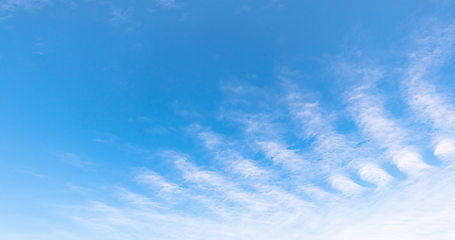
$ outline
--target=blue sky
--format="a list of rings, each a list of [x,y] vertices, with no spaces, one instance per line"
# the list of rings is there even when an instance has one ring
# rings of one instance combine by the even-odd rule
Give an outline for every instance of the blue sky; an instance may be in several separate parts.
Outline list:
[[[0,240],[59,240],[63,239],[108,240],[211,240],[276,239],[291,240],[424,239],[447,240],[455,238],[455,203],[455,86],[454,82],[455,6],[454,1],[287,1],[275,0],[253,1],[191,1],[169,0],[127,1],[95,0],[0,0]]]

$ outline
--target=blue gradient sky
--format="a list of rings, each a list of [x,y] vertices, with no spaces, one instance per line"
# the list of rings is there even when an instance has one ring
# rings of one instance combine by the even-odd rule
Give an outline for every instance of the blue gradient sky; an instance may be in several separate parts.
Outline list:
[[[208,240],[279,239],[288,240],[427,239],[444,240],[454,239],[455,199],[453,162],[455,158],[455,87],[454,80],[455,3],[451,1],[235,1],[191,1],[169,0],[129,1],[94,0],[0,0],[0,240],[94,239],[99,240]]]

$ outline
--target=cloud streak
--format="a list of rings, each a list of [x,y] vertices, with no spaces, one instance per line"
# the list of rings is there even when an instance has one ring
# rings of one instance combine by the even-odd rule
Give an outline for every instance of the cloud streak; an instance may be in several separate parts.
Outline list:
[[[226,135],[199,124],[190,124],[185,133],[193,137],[199,152],[188,154],[177,151],[166,151],[160,156],[169,164],[168,171],[149,169],[139,171],[135,177],[136,183],[147,189],[139,191],[124,187],[119,190],[119,204],[94,201],[69,213],[75,222],[96,232],[99,239],[141,239],[206,240],[278,239],[349,240],[371,239],[412,240],[428,239],[449,240],[455,235],[452,224],[455,214],[455,192],[451,184],[455,179],[455,170],[448,164],[430,165],[424,153],[429,150],[446,163],[454,160],[455,145],[452,120],[455,114],[449,97],[437,91],[437,81],[428,81],[431,66],[442,63],[442,48],[452,44],[451,31],[443,29],[443,34],[435,37],[426,37],[412,56],[402,80],[402,100],[417,118],[397,118],[387,107],[386,96],[379,87],[384,73],[380,70],[340,64],[342,71],[336,71],[346,84],[338,96],[345,108],[333,112],[320,100],[298,87],[298,80],[278,73],[280,90],[263,96],[265,104],[255,105],[250,102],[262,97],[257,95],[252,101],[248,86],[239,86],[227,94],[219,120],[227,120],[230,128],[237,127],[237,135]],[[336,120],[340,115],[353,121],[352,133],[342,133],[338,129]],[[429,126],[430,130],[421,132],[421,138],[430,140],[431,144],[415,140],[412,135],[423,126]],[[168,177],[169,172],[178,173]]]

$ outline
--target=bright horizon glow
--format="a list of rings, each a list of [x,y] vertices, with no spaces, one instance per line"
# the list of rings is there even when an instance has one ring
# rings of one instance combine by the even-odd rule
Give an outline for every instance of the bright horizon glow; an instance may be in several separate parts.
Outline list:
[[[133,2],[105,1],[0,0],[0,80],[0,124],[3,128],[0,146],[0,196],[0,240],[252,240],[455,240],[455,83],[454,79],[455,33],[454,5],[451,1],[366,3],[355,1],[339,3],[303,1],[283,1],[211,3],[162,0]]]

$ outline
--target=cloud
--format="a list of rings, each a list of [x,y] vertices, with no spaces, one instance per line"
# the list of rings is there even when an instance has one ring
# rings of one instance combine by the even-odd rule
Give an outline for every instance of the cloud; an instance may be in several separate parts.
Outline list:
[[[411,175],[420,174],[423,170],[427,170],[431,167],[430,166],[424,163],[421,156],[414,148],[414,147],[407,146],[396,151],[392,151],[391,154],[393,158],[393,161],[399,169]]]
[[[356,151],[347,137],[337,133],[331,123],[329,114],[325,114],[316,100],[305,98],[301,93],[294,91],[288,92],[287,99],[288,106],[290,110],[290,115],[297,127],[301,132],[300,136],[304,140],[315,138],[313,145],[314,153],[318,154],[322,160],[319,164],[322,171],[333,170],[342,167],[359,157],[361,151]],[[297,89],[295,87],[285,86],[287,88]]]
[[[208,240],[217,237],[217,239],[249,239],[256,236],[266,240],[270,239],[300,239],[304,238],[336,240],[355,239],[388,239],[413,240],[426,239],[430,236],[440,240],[449,240],[454,233],[451,223],[455,212],[455,192],[444,183],[453,181],[453,170],[444,169],[431,177],[422,179],[413,184],[397,188],[386,195],[377,195],[368,198],[361,202],[355,200],[343,201],[330,205],[314,209],[301,207],[292,211],[286,210],[287,205],[283,205],[269,214],[265,211],[258,215],[251,215],[246,208],[227,219],[215,219],[186,216],[170,212],[164,213],[159,211],[130,208],[120,208],[98,203],[94,203],[86,209],[93,214],[93,217],[74,220],[80,223],[96,229],[101,236],[121,236],[126,239],[147,239],[150,234],[166,239],[197,239]],[[358,186],[352,184],[343,177],[338,176],[333,179],[348,193],[358,193]],[[144,204],[132,202],[133,206],[140,206]],[[124,228],[128,229],[128,236],[124,233]],[[287,203],[280,200],[280,204]]]
[[[271,159],[275,164],[284,166],[284,168],[288,169],[295,172],[303,171],[308,165],[301,155],[300,155],[294,150],[289,149],[285,147],[282,143],[274,141],[258,141],[257,144],[264,153],[266,157]]]
[[[135,239],[212,240],[275,239],[298,240],[306,239],[321,240],[358,240],[362,239],[421,240],[427,239],[448,240],[454,237],[455,191],[451,183],[455,182],[455,170],[446,164],[429,165],[425,153],[432,152],[447,163],[454,160],[455,144],[451,125],[452,104],[449,97],[436,91],[438,83],[424,79],[425,66],[442,62],[438,51],[424,42],[445,42],[428,36],[417,52],[423,56],[423,63],[411,57],[410,66],[401,79],[403,103],[412,110],[407,117],[396,117],[386,104],[387,96],[379,87],[385,71],[353,65],[344,65],[338,76],[345,80],[343,88],[337,89],[343,108],[333,109],[303,88],[297,87],[298,79],[278,73],[280,91],[239,85],[233,90],[228,92],[215,128],[190,123],[184,134],[190,134],[197,142],[197,151],[169,150],[160,155],[163,163],[170,163],[165,170],[143,169],[135,175],[136,184],[146,188],[140,192],[136,186],[121,187],[117,194],[117,202],[93,201],[68,213],[76,223],[95,232],[97,239]],[[349,134],[339,132],[336,120],[340,115],[353,121]],[[419,131],[423,126],[430,126],[428,131]],[[405,173],[408,177],[399,177],[398,171]],[[439,118],[447,118],[447,124],[443,124]],[[252,97],[249,91],[260,91]],[[223,134],[212,129],[223,129]],[[417,141],[414,133],[421,135]],[[229,131],[236,127],[234,135]]]
[[[328,178],[330,185],[335,189],[346,195],[355,195],[360,193],[365,190],[353,180],[348,177],[349,171],[356,171],[360,179],[373,184],[380,188],[384,187],[391,181],[392,177],[383,169],[379,167],[381,153],[374,151],[368,146],[356,146],[359,140],[336,132],[335,127],[332,122],[333,117],[323,111],[319,103],[311,97],[305,96],[296,87],[289,83],[289,78],[283,78],[280,80],[285,81],[285,87],[288,91],[287,102],[289,106],[291,115],[295,123],[301,131],[301,137],[304,139],[315,139],[313,143],[313,151],[309,155],[313,157],[317,156],[321,158],[317,167],[322,174]],[[327,193],[311,191],[310,195],[315,193],[320,196]],[[333,172],[338,173],[332,176]],[[344,175],[339,174],[344,171]]]
[[[455,37],[455,27],[452,25],[444,26],[433,26],[427,30],[420,33],[415,38],[417,49],[410,54],[409,64],[406,70],[403,82],[404,95],[408,103],[421,119],[434,129],[432,141],[435,148],[434,152],[443,162],[448,159],[442,154],[437,154],[445,148],[448,150],[450,148],[448,143],[455,140],[453,137],[455,133],[455,105],[453,104],[453,96],[449,96],[441,93],[436,85],[436,79],[432,76],[437,76],[436,71],[442,67],[450,55],[453,54]],[[439,151],[435,150],[439,145]]]
[[[455,154],[455,140],[451,139],[440,139],[435,147],[434,154],[435,155],[442,159],[450,158],[454,158]]]
[[[149,198],[143,195],[132,192],[125,189],[121,189],[118,194],[120,198],[121,199],[125,201],[129,202],[129,203],[139,207],[155,207],[153,208],[159,207],[158,204],[153,201]]]
[[[134,10],[133,8],[129,8],[123,9],[117,6],[113,5],[111,5],[110,8],[111,8],[110,13],[111,18],[110,20],[112,24],[117,25],[124,23],[130,20],[134,12]]]
[[[5,11],[11,12],[16,10],[20,8],[28,10],[33,9],[39,8],[44,4],[48,3],[50,1],[46,0],[4,0],[0,2],[0,10]]]
[[[14,12],[23,9],[29,11],[38,9],[45,5],[49,3],[51,1],[45,0],[4,0],[0,1],[0,21],[10,18]]]
[[[399,188],[381,201],[366,209],[359,208],[354,215],[358,214],[354,223],[350,222],[334,239],[340,240],[349,239],[370,239],[374,240],[387,239],[396,240],[400,239],[409,240],[431,239],[449,240],[454,236],[455,231],[451,225],[455,211],[454,191],[447,183],[452,182],[454,176],[453,171],[445,169],[428,178],[422,179],[418,182],[405,188]]]
[[[178,2],[174,0],[155,0],[156,5],[157,5],[164,8],[172,9],[179,8],[183,6],[183,3]]]
[[[94,164],[93,162],[83,158],[80,156],[74,153],[68,152],[64,152],[62,153],[57,153],[55,154],[61,161],[65,163],[73,166],[79,168],[85,168],[90,166]]]
[[[172,183],[167,181],[161,176],[154,172],[150,170],[145,170],[145,171],[141,173],[136,176],[136,180],[141,183],[144,184],[153,189],[155,189],[164,194],[169,193],[177,192],[181,191],[180,187],[175,184]]]
[[[347,177],[342,175],[337,175],[330,176],[330,182],[333,187],[341,192],[346,195],[353,195],[361,193],[364,189],[359,185],[354,182]]]
[[[347,100],[350,105],[349,109],[352,115],[363,134],[375,141],[377,145],[385,150],[385,153],[400,170],[412,176],[418,174],[431,167],[423,161],[421,156],[414,146],[410,145],[410,138],[408,130],[400,124],[399,120],[392,118],[389,113],[385,110],[383,101],[380,96],[374,93],[375,82],[381,77],[381,73],[377,70],[363,69],[355,69],[354,72],[360,73],[359,79],[362,79],[362,83],[351,90],[347,93]]]
[[[387,185],[392,179],[392,177],[383,169],[379,167],[374,163],[368,163],[360,168],[359,173],[360,178],[365,181],[368,182],[372,183],[379,187],[381,187]]]
[[[230,166],[231,171],[232,171],[239,174],[244,177],[249,178],[260,178],[270,176],[271,174],[270,172],[256,165],[253,161],[246,159],[240,159],[242,160],[232,162]]]

